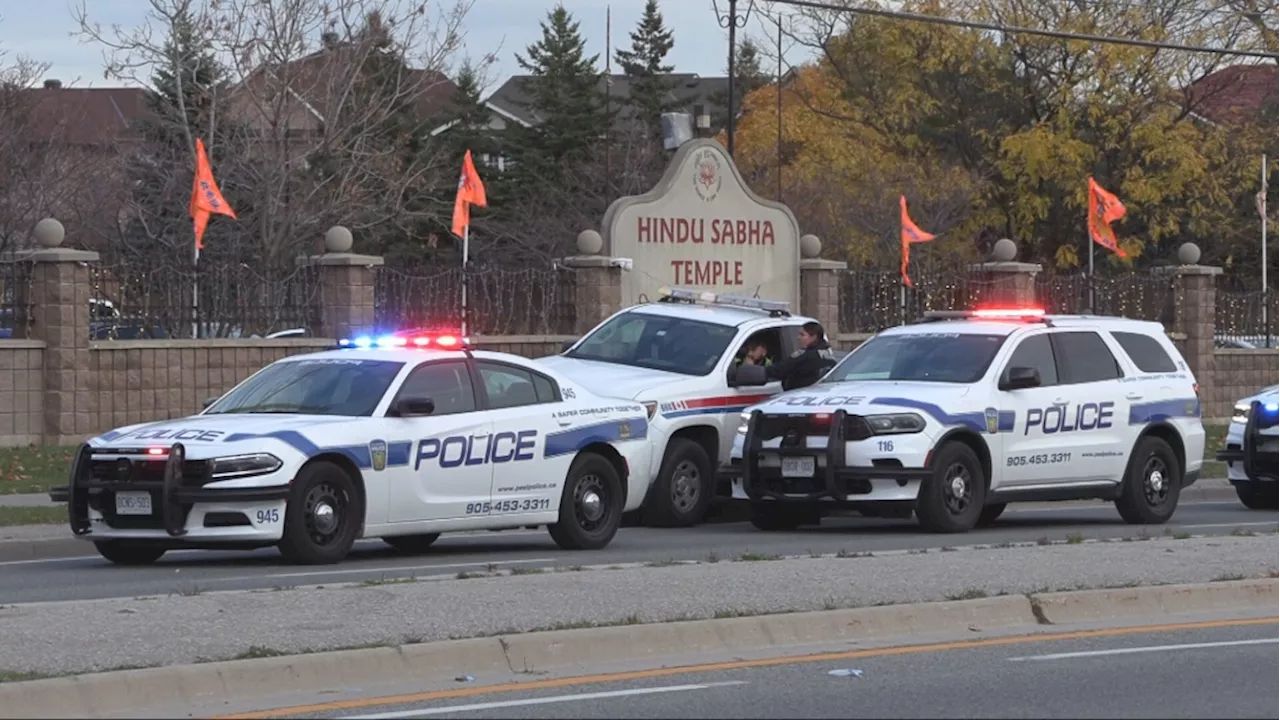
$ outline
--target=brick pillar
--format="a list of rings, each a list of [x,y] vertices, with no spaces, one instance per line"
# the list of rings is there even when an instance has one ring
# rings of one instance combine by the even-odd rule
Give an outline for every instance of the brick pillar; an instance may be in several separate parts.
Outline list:
[[[1174,276],[1173,321],[1166,331],[1179,333],[1186,336],[1181,348],[1189,368],[1203,389],[1201,393],[1206,405],[1211,406],[1219,399],[1213,397],[1214,339],[1216,316],[1216,277],[1222,274],[1223,269],[1219,267],[1188,264],[1184,265],[1156,268],[1157,273]],[[1235,402],[1234,397],[1226,402]]]
[[[30,308],[30,315],[26,324],[16,317],[15,336],[43,342],[43,412],[38,432],[46,444],[77,444],[95,431],[96,397],[90,390],[90,272],[87,263],[97,263],[99,253],[58,247],[56,243],[46,242],[47,247],[14,253],[8,261],[26,264],[30,282],[19,289],[18,307]]]
[[[580,255],[563,258],[561,264],[574,270],[575,333],[581,335],[586,333],[622,308],[622,268],[617,266],[613,258],[596,255]]]
[[[973,278],[987,285],[983,294],[983,304],[987,305],[1013,307],[1029,307],[1037,304],[1035,277],[1044,269],[1039,264],[1016,262],[988,262],[969,266],[969,270]]]
[[[840,328],[840,274],[847,270],[847,263],[843,262],[813,258],[807,258],[800,261],[800,313],[813,318],[822,325],[829,340],[833,341]]]
[[[305,262],[318,270],[320,286],[319,307],[322,336],[340,339],[373,330],[375,323],[374,283],[376,268],[385,264],[382,257],[356,254],[345,252],[330,252],[322,255],[306,258]]]

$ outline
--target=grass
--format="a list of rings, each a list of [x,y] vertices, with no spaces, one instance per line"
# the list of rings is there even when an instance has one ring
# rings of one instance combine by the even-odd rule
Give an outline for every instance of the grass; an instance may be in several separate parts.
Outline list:
[[[1215,455],[1223,446],[1223,441],[1229,426],[1223,425],[1204,425],[1206,435],[1205,442],[1204,464],[1201,473],[1201,478],[1217,478],[1226,477],[1227,468],[1225,463],[1216,460]]]
[[[33,446],[0,448],[0,494],[44,493],[57,486],[67,485],[72,458],[76,448],[72,446]]]
[[[55,506],[35,507],[0,507],[0,527],[27,525],[40,525],[61,524],[69,522],[67,506],[63,503]]]

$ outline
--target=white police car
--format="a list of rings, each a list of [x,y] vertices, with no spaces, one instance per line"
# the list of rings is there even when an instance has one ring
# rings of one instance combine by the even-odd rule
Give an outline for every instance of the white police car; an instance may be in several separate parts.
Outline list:
[[[1278,506],[1277,477],[1278,440],[1280,436],[1280,386],[1273,385],[1251,397],[1245,398],[1236,404],[1223,449],[1216,454],[1217,459],[1228,463],[1228,480],[1232,483],[1241,502],[1248,508],[1276,510]]]
[[[754,524],[761,529],[788,529],[817,522],[833,509],[857,509],[872,515],[916,515],[924,528],[953,533],[993,522],[1010,502],[1088,499],[1112,499],[1125,522],[1161,524],[1173,515],[1181,489],[1198,479],[1205,441],[1197,386],[1191,372],[1158,323],[1094,316],[1047,316],[1040,310],[986,310],[928,313],[924,321],[883,331],[854,350],[816,385],[774,397],[744,411],[730,461],[720,471],[732,482],[734,497],[752,502]],[[760,381],[758,368],[739,370],[739,384]]]
[[[378,537],[399,550],[418,551],[432,544],[442,532],[547,525],[554,542],[567,549],[599,549],[613,540],[623,512],[640,506],[650,477],[646,409],[639,403],[597,396],[561,374],[520,356],[472,350],[455,335],[399,335],[343,341],[344,348],[285,358],[263,368],[194,416],[116,429],[89,440],[77,452],[69,487],[53,497],[68,500],[73,533],[93,542],[104,557],[118,564],[150,564],[171,548],[244,549],[276,545],[288,560],[309,565],[343,560],[356,538]]]
[[[728,459],[742,409],[782,391],[780,380],[749,388],[736,387],[730,373],[751,343],[763,342],[771,362],[787,358],[799,350],[797,336],[801,326],[812,318],[791,315],[786,302],[698,291],[685,288],[663,288],[660,301],[632,306],[612,315],[582,338],[567,345],[563,354],[539,359],[539,363],[576,380],[596,392],[629,398],[642,403],[649,413],[652,452],[650,494],[643,505],[645,522],[661,526],[690,526],[702,520],[716,494],[716,466]],[[729,489],[726,483],[718,494],[728,497]]]

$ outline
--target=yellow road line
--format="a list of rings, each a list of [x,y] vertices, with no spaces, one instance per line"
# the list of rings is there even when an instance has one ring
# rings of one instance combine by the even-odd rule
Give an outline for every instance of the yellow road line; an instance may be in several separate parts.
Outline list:
[[[798,656],[786,656],[581,676],[405,694],[400,695],[337,701],[216,717],[211,720],[251,720],[362,709],[387,705],[416,703],[481,695],[646,679],[691,673],[700,673],[764,667],[790,664],[902,655],[953,650],[1173,631],[1278,624],[1280,617],[1249,619],[1192,622],[1027,635],[823,653]]]

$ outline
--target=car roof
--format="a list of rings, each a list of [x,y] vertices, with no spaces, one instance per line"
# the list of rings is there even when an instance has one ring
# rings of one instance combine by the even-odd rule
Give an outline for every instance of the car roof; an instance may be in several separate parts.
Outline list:
[[[738,326],[754,322],[774,319],[768,311],[749,308],[699,303],[695,304],[678,302],[652,302],[627,308],[624,312],[690,319],[715,324],[730,326]],[[796,323],[808,322],[812,318],[791,314],[786,320]]]
[[[463,359],[467,355],[461,350],[448,350],[429,348],[378,348],[342,348],[295,355],[284,358],[276,362],[297,360],[338,359],[419,363],[425,360],[438,359]],[[471,355],[477,359],[522,363],[538,368],[529,358],[509,353],[485,350],[479,350],[472,348]]]
[[[1054,328],[1089,328],[1113,331],[1125,331],[1164,335],[1164,327],[1161,323],[1113,316],[1085,315],[1064,315],[1044,315],[1042,320],[998,320],[958,318],[915,323],[887,329],[881,334],[900,334],[904,335],[943,332],[951,332],[963,334],[983,334],[1007,336],[1023,330],[1047,327]]]

